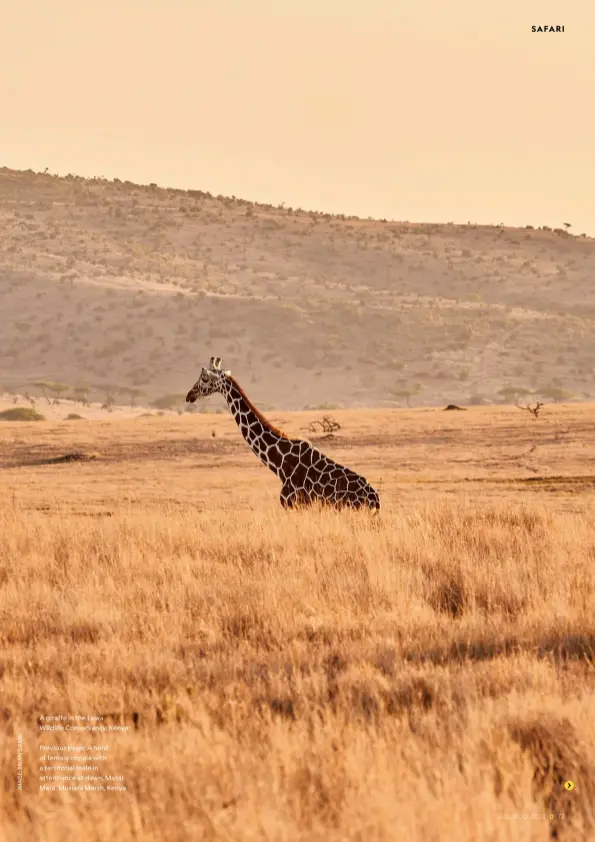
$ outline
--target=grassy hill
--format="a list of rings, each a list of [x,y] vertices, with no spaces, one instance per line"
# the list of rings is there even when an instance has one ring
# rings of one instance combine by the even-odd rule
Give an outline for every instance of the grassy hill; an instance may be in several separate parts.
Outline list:
[[[110,395],[125,404],[127,388],[135,389],[139,404],[187,391],[212,353],[221,356],[257,403],[287,408],[324,405],[353,406],[497,402],[532,389],[547,399],[594,398],[592,363],[595,346],[595,240],[565,230],[429,224],[367,220],[257,204],[230,197],[121,182],[14,171],[0,168],[0,293],[2,321],[0,336],[0,389],[41,394],[32,382],[46,379],[89,390],[88,397],[102,401]]]

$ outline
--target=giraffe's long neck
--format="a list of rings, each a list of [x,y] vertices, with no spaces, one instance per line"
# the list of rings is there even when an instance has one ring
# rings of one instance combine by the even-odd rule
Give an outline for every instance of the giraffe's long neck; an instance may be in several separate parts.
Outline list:
[[[273,427],[252,404],[243,392],[233,377],[228,375],[225,379],[225,384],[222,392],[244,438],[252,450],[266,466],[279,476],[282,476],[282,470],[283,452],[287,450],[289,442],[288,438]]]

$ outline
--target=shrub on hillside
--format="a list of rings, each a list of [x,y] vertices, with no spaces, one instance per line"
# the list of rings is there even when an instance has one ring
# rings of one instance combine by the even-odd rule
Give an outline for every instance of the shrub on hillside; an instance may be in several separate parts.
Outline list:
[[[0,412],[0,420],[13,421],[41,421],[45,420],[45,417],[34,409],[29,407],[13,407]]]
[[[151,406],[157,409],[176,409],[185,401],[185,395],[179,394],[169,394],[161,397],[152,402]]]

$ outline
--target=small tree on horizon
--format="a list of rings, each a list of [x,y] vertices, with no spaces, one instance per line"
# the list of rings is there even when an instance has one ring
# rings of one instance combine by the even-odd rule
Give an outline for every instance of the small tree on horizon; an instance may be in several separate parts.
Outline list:
[[[48,392],[52,392],[56,401],[64,392],[69,390],[71,388],[66,384],[55,381],[40,380],[32,382],[32,385],[42,390],[44,396],[50,405],[51,401]]]
[[[115,402],[115,398],[116,394],[119,390],[117,386],[109,383],[96,384],[97,389],[104,393],[105,397],[104,401],[103,406],[107,408],[111,408]]]
[[[183,404],[185,398],[185,394],[167,394],[151,402],[151,406],[157,409],[164,410],[171,410],[176,409]]]
[[[519,399],[534,394],[532,390],[522,386],[505,386],[498,390],[498,395],[500,395],[505,402],[516,404]]]
[[[420,383],[416,383],[415,385],[409,388],[403,388],[391,390],[391,395],[398,400],[405,400],[408,408],[411,408],[410,400],[422,390],[422,386]]]
[[[146,392],[142,389],[130,386],[125,386],[120,389],[120,394],[126,395],[129,400],[131,408],[136,408],[136,399],[140,397],[146,396]]]
[[[80,385],[73,388],[73,395],[74,399],[82,404],[88,404],[88,394],[91,389],[87,386]]]
[[[537,389],[536,392],[546,398],[551,399],[555,403],[559,403],[563,401],[572,399],[574,397],[573,393],[555,385],[549,385]]]

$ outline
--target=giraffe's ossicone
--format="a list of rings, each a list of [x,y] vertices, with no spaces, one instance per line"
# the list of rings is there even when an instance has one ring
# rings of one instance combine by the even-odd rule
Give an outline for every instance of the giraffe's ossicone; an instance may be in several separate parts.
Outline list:
[[[280,499],[283,506],[289,508],[301,505],[308,505],[317,501],[337,507],[380,509],[379,493],[361,475],[339,464],[323,454],[308,441],[290,438],[271,424],[253,405],[230,372],[221,369],[221,358],[211,357],[209,368],[203,368],[198,379],[186,396],[186,401],[192,403],[199,397],[205,397],[217,392],[224,396],[243,436],[256,455],[281,479],[282,485]]]

